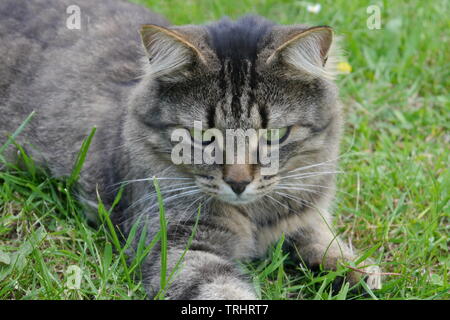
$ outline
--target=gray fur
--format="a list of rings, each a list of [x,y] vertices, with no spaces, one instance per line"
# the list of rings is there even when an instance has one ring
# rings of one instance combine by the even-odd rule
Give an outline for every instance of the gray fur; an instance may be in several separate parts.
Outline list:
[[[83,19],[82,31],[65,28],[66,10],[73,0],[1,0],[0,8],[0,144],[16,129],[33,109],[37,113],[18,140],[35,159],[55,176],[69,176],[81,143],[95,125],[97,131],[80,178],[80,190],[87,203],[96,203],[96,187],[106,204],[112,204],[118,184],[126,181],[124,197],[114,213],[114,222],[127,234],[134,223],[139,220],[141,230],[147,227],[149,242],[158,231],[159,220],[152,181],[133,181],[153,177],[182,178],[187,180],[159,180],[166,202],[169,245],[169,267],[173,268],[183,251],[195,221],[198,205],[202,202],[202,211],[197,233],[175,281],[167,291],[167,297],[173,299],[253,299],[256,295],[234,262],[262,256],[284,234],[308,264],[335,268],[339,260],[353,260],[353,252],[334,236],[328,225],[331,220],[330,207],[334,192],[334,174],[325,174],[335,170],[342,123],[337,87],[319,69],[324,68],[331,39],[329,29],[323,28],[307,40],[307,51],[300,56],[316,64],[310,71],[306,63],[292,64],[294,50],[305,50],[304,40],[293,38],[308,29],[307,25],[279,26],[259,17],[248,17],[235,22],[224,20],[212,25],[171,27],[165,19],[136,5],[117,0],[77,0]],[[219,129],[278,128],[291,127],[287,144],[281,146],[279,173],[272,177],[261,177],[258,164],[241,168],[253,179],[247,188],[254,190],[254,199],[245,204],[222,200],[223,192],[231,190],[224,180],[235,169],[221,165],[172,165],[170,133],[174,127],[191,127],[194,120],[201,120],[206,126]],[[159,257],[157,247],[142,265],[143,280],[150,297],[159,291]],[[311,190],[284,190],[288,198],[276,192],[280,181],[299,182],[295,178],[286,180],[292,169],[325,163],[296,173],[315,172],[302,180]],[[13,162],[15,150],[10,148],[7,155]],[[356,273],[349,276],[352,282],[359,281]],[[282,46],[294,39],[293,45]]]

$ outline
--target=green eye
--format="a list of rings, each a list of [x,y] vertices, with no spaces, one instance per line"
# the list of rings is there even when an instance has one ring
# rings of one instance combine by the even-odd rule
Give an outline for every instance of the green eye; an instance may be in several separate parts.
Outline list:
[[[284,142],[287,138],[290,130],[290,127],[283,127],[285,128],[273,129],[268,129],[264,136],[266,140],[269,144],[272,143],[276,143],[276,142],[280,143]]]
[[[213,139],[205,140],[204,137],[205,130],[202,131],[195,128],[190,128],[189,130],[191,137],[194,142],[200,143],[203,145],[207,145],[214,141],[214,137],[211,138]],[[198,139],[197,136],[200,137],[200,140],[196,140]]]

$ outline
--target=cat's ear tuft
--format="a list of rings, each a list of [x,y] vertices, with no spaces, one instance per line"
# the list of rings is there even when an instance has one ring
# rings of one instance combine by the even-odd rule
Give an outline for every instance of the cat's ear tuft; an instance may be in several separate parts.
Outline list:
[[[150,71],[154,77],[176,77],[178,71],[183,68],[196,62],[205,63],[205,59],[203,55],[190,38],[195,39],[195,34],[196,30],[191,30],[188,28],[179,27],[170,29],[154,25],[143,25],[140,32],[142,41],[148,56],[148,60],[150,64]]]
[[[331,27],[325,26],[306,28],[302,26],[298,28],[282,27],[274,30],[274,37],[278,40],[274,52],[270,55],[266,61],[267,65],[277,62],[281,62],[287,65],[293,71],[299,71],[304,74],[305,73],[315,77],[322,77],[332,79],[334,75],[332,63],[329,58],[330,53],[333,42],[333,32]]]

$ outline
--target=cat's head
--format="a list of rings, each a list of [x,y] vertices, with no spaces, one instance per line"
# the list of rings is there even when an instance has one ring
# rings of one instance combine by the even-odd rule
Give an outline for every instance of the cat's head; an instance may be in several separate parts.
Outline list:
[[[145,152],[156,154],[166,168],[173,159],[173,148],[179,143],[171,139],[174,130],[184,130],[194,149],[202,150],[217,142],[217,138],[203,137],[200,129],[194,129],[194,122],[200,122],[203,130],[214,128],[223,133],[225,143],[221,145],[224,153],[231,152],[226,143],[227,129],[255,129],[279,129],[278,136],[267,134],[258,135],[257,148],[260,143],[268,143],[277,150],[277,167],[269,174],[263,174],[262,169],[271,164],[251,163],[247,155],[244,163],[232,164],[226,161],[227,155],[223,154],[223,163],[194,163],[192,150],[190,163],[174,164],[173,168],[181,175],[193,178],[202,191],[224,201],[234,204],[242,204],[254,201],[271,192],[291,170],[330,160],[335,154],[339,140],[340,116],[336,88],[332,81],[333,73],[333,58],[330,53],[333,42],[333,31],[327,26],[309,27],[303,25],[281,26],[259,17],[245,17],[235,22],[226,19],[204,26],[179,26],[166,28],[152,25],[144,26],[140,32],[147,55],[145,59],[146,73],[133,98],[132,117],[141,124],[138,135],[146,140],[146,146],[138,149],[144,160]],[[247,148],[253,148],[247,140]]]

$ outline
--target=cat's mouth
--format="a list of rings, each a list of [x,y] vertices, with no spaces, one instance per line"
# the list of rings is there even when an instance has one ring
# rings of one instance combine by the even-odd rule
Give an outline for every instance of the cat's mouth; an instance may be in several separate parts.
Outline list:
[[[243,205],[251,203],[261,198],[258,196],[254,196],[236,195],[233,197],[231,197],[227,195],[217,195],[216,198],[217,198],[224,202],[234,205]]]
[[[222,184],[215,192],[211,192],[211,190],[202,190],[207,194],[211,195],[215,198],[223,202],[234,205],[243,205],[251,203],[257,201],[262,198],[263,195],[255,192],[255,187],[251,185],[247,186],[243,192],[238,193],[226,184]]]
[[[222,202],[237,206],[249,204],[260,200],[272,191],[277,182],[272,179],[276,176],[271,176],[270,179],[261,180],[255,179],[249,182],[223,179],[197,174],[195,181],[197,186],[201,192],[210,197],[221,201]]]

